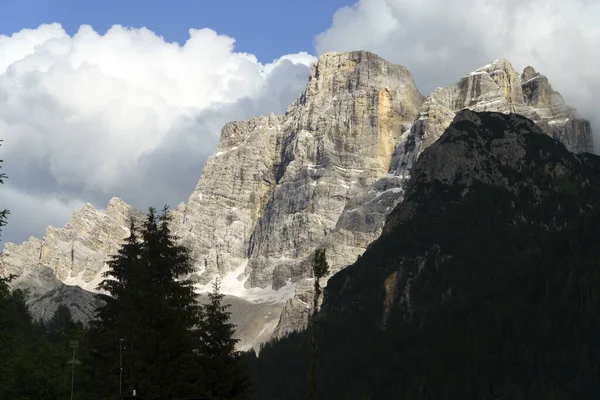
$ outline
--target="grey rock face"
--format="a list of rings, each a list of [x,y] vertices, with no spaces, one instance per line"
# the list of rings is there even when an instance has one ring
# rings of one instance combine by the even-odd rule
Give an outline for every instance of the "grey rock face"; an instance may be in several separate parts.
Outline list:
[[[93,319],[96,310],[103,302],[97,298],[95,294],[85,290],[76,285],[72,286],[61,284],[57,287],[30,301],[28,305],[31,313],[34,318],[48,321],[54,314],[60,305],[66,305],[70,310],[73,320],[81,322],[86,325]]]
[[[289,281],[312,275],[310,269],[305,268],[306,264],[298,261],[312,256],[313,251],[336,226],[340,216],[349,202],[367,192],[387,171],[394,148],[400,134],[410,126],[423,100],[410,74],[405,68],[391,64],[372,54],[365,52],[331,53],[322,56],[312,69],[306,90],[289,109],[282,122],[283,144],[276,177],[277,183],[266,205],[249,244],[249,285],[265,286],[271,283],[276,289]]]
[[[206,162],[199,182],[186,205],[180,206],[176,211],[173,230],[191,250],[197,266],[196,279],[204,285],[218,274],[224,274],[234,270],[248,256],[248,245],[251,236],[276,183],[277,166],[279,162],[282,138],[280,117],[271,116],[267,117],[254,118],[249,121],[231,122],[223,128],[219,145],[216,152]]]
[[[62,228],[48,227],[43,240],[32,237],[19,246],[8,242],[0,256],[0,274],[14,274],[21,276],[13,283],[17,284],[27,278],[31,283],[30,274],[43,267],[47,267],[58,281],[70,284],[77,284],[86,289],[93,289],[100,271],[110,256],[115,253],[129,233],[128,226],[131,217],[139,218],[142,214],[118,198],[112,198],[105,212],[96,210],[91,204],[87,204],[81,209],[74,212],[71,220]]]
[[[423,150],[437,140],[449,125],[457,112],[465,108],[475,111],[488,111],[520,114],[534,121],[550,136],[562,142],[572,152],[593,152],[593,140],[589,122],[579,117],[576,111],[566,105],[559,93],[553,90],[546,77],[538,73],[531,67],[526,67],[521,77],[507,60],[497,60],[463,77],[453,86],[435,89],[425,101],[404,145],[397,147],[390,169],[395,173],[411,168],[415,160]]]
[[[246,286],[277,289],[310,273],[303,261],[335,226],[347,203],[362,195],[378,180],[386,174],[392,154],[400,133],[409,128],[423,100],[408,70],[367,52],[327,53],[313,66],[306,89],[281,117],[262,117],[226,125],[222,132],[219,147],[206,163],[199,183],[187,204],[178,208],[175,232],[191,247],[198,266],[196,280],[205,284],[217,273],[224,274],[233,271],[248,257]]]

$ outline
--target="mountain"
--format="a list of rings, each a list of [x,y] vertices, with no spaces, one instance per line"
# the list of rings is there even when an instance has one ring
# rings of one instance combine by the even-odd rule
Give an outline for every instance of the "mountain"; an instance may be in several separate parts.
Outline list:
[[[259,304],[284,304],[278,324],[265,323],[264,328],[280,337],[305,327],[311,301],[311,262],[315,248],[326,248],[332,274],[353,263],[380,234],[387,216],[402,199],[413,166],[423,151],[438,139],[460,110],[515,112],[532,119],[547,135],[557,139],[574,152],[588,152],[594,150],[590,124],[567,106],[545,77],[528,66],[520,76],[506,60],[498,60],[461,78],[455,85],[437,89],[426,99],[420,94],[409,71],[368,52],[325,53],[312,68],[305,90],[282,116],[265,116],[229,123],[223,128],[217,150],[206,162],[198,184],[188,200],[174,210],[173,230],[191,250],[198,270],[191,276],[200,291],[206,291],[217,274],[224,277],[223,293]],[[7,244],[0,258],[0,273],[15,273],[22,276],[16,284],[31,288],[35,299],[65,284],[93,290],[105,266],[105,262],[126,235],[129,217],[141,213],[118,199],[112,199],[105,213],[88,205],[76,213],[64,229],[49,228],[43,240],[33,238],[21,245]]]
[[[596,242],[600,234],[600,156],[572,153],[561,143],[552,139],[533,121],[519,115],[462,110],[438,140],[423,151],[413,167],[403,200],[389,215],[381,235],[355,263],[329,278],[321,311],[319,379],[319,398],[372,399],[515,399],[524,398],[589,399],[600,396],[600,346],[599,297],[595,290],[600,284],[600,248]],[[306,389],[309,332],[292,334],[263,348],[258,359],[251,360],[255,373],[256,398],[283,399],[303,399]]]

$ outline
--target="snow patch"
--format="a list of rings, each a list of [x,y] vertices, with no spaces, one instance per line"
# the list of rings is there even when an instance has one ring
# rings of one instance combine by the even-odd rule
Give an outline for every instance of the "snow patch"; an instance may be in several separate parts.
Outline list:
[[[375,198],[377,198],[386,193],[402,193],[403,191],[403,189],[398,187],[393,187],[395,188],[386,189],[388,190],[378,192],[375,194]]]
[[[300,133],[301,136],[304,136],[308,138],[312,138],[314,137],[312,133],[306,130],[301,130]]]
[[[566,118],[562,120],[563,121],[555,119],[548,122],[549,125],[551,125],[563,123],[567,123],[569,120],[569,118]]]
[[[265,288],[246,288],[245,284],[249,276],[243,276],[248,263],[248,259],[244,259],[236,269],[221,277],[221,285],[220,289],[221,293],[238,297],[255,304],[266,303],[284,303],[294,296],[296,285],[287,280],[285,286],[277,290],[273,290],[271,285]],[[212,286],[216,277],[208,283],[204,285],[195,285],[197,292],[204,293],[212,292]]]
[[[102,292],[96,288],[104,279],[103,274],[109,270],[109,266],[105,263],[100,271],[95,275],[93,279],[87,282],[83,279],[83,271],[73,277],[69,272],[69,277],[63,282],[65,285],[72,286],[78,286],[83,289],[94,293],[98,293]]]
[[[345,168],[337,166],[335,166],[335,168],[342,171],[345,171],[360,172],[358,173],[363,172],[365,171],[362,169]]]
[[[229,149],[224,151],[220,151],[215,153],[215,157],[219,157],[229,152],[236,150],[239,146],[234,146]]]

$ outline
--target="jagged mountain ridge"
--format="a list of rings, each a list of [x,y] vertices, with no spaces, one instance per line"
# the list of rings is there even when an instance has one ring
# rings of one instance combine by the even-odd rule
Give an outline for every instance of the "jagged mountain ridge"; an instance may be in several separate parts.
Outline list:
[[[296,297],[278,296],[287,301],[277,332],[279,336],[303,327],[310,302],[310,261],[315,247],[326,247],[333,273],[353,262],[380,233],[387,215],[401,201],[412,166],[421,152],[438,138],[461,108],[507,112],[514,111],[532,118],[549,135],[562,141],[573,151],[591,151],[593,146],[589,123],[576,115],[553,90],[545,78],[528,66],[521,78],[507,61],[499,60],[464,77],[454,86],[437,89],[426,99],[419,93],[409,71],[368,52],[325,53],[312,68],[306,89],[283,116],[268,116],[227,124],[223,129],[217,151],[207,161],[198,184],[188,201],[174,210],[174,230],[191,249],[198,271],[191,277],[204,286],[217,274],[240,274],[246,288],[232,294],[244,295],[246,289],[255,287],[289,292],[295,287]],[[20,246],[7,244],[0,258],[0,271],[18,273],[45,266],[55,273],[59,281],[88,287],[93,285],[113,248],[106,241],[119,243],[120,228],[110,225],[110,239],[74,234],[56,244],[45,259],[36,258],[40,240],[32,239]],[[87,211],[75,215],[72,224],[83,226],[92,222],[95,210],[86,206]],[[80,244],[82,240],[98,241],[102,245]],[[41,242],[52,243],[53,230],[48,237]],[[124,208],[130,207],[116,200]]]

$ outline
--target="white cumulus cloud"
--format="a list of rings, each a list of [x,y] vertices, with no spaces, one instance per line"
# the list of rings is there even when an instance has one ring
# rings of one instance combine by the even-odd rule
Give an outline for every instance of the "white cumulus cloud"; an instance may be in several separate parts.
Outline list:
[[[184,44],[170,43],[146,28],[136,29],[115,25],[102,35],[83,24],[75,35],[69,36],[58,23],[23,30],[10,36],[0,35],[0,139],[4,139],[0,153],[5,162],[3,170],[10,177],[2,189],[2,207],[11,209],[11,217],[3,235],[3,241],[21,241],[32,235],[41,236],[48,223],[63,225],[74,205],[89,201],[101,209],[112,196],[117,196],[142,209],[167,203],[175,206],[191,193],[207,157],[215,149],[221,127],[228,121],[271,112],[282,113],[303,89],[309,68],[316,58],[306,53],[285,55],[269,64],[261,64],[253,54],[235,52],[234,39],[207,29],[190,29],[189,38]],[[37,208],[33,214],[31,207],[35,204]]]
[[[517,68],[521,69],[530,64],[547,76],[553,85],[582,116],[592,121],[595,134],[596,147],[600,144],[600,112],[597,100],[600,96],[600,73],[597,67],[600,63],[600,2],[588,0],[452,0],[360,0],[352,6],[337,9],[331,27],[315,38],[317,52],[361,50],[369,50],[391,61],[406,66],[413,74],[421,91],[426,94],[436,87],[454,83],[463,75],[498,58],[506,58]]]

